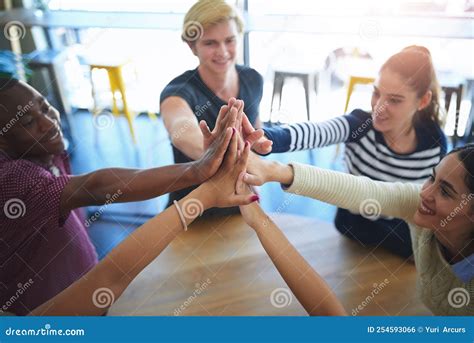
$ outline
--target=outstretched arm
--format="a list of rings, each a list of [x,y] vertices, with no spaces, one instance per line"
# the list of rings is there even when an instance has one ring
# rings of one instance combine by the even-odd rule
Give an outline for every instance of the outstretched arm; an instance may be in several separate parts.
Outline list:
[[[411,222],[420,202],[419,192],[421,188],[420,184],[382,182],[372,180],[366,177],[358,176],[297,163],[287,164],[260,159],[251,161],[248,169],[250,174],[245,175],[245,182],[251,185],[259,185],[272,181],[281,183],[288,192],[316,199],[360,214],[371,219],[377,219],[380,215],[396,217]]]
[[[71,176],[61,195],[60,212],[64,214],[75,208],[94,205],[102,205],[108,200],[111,194],[119,194],[114,202],[125,202],[146,200],[152,198],[197,184],[200,184],[215,174],[223,160],[226,149],[225,141],[225,131],[229,128],[237,126],[236,121],[240,110],[238,106],[233,106],[235,101],[230,105],[222,106],[217,119],[218,123],[214,131],[212,140],[204,139],[205,149],[203,154],[195,161],[156,168],[142,170],[119,168],[108,168],[77,176]]]
[[[112,304],[125,290],[130,283],[139,273],[145,267],[156,258],[183,229],[176,207],[172,206],[163,212],[145,223],[136,230],[125,240],[115,248],[102,260],[85,275],[53,298],[33,310],[29,315],[44,316],[87,315],[98,316],[103,315]],[[181,207],[185,201],[197,197],[193,192],[179,201]],[[188,224],[195,219],[187,215],[186,220]]]
[[[324,280],[309,264],[299,253],[269,216],[267,216],[257,203],[244,206],[240,206],[241,213],[246,221],[255,231],[263,247],[279,272],[298,300],[308,313],[313,316],[318,315],[322,316],[339,315],[345,315],[347,314],[337,297]],[[237,187],[239,192],[243,193],[247,192],[247,186],[242,183],[243,174],[239,179]]]
[[[306,150],[328,146],[335,144],[347,142],[350,137],[350,125],[346,116],[341,116],[322,122],[303,122],[291,124],[277,125],[263,129],[266,138],[273,142],[272,152],[277,153],[292,151],[299,151]]]
[[[29,315],[102,315],[122,293],[139,272],[158,256],[179,233],[183,231],[182,219],[188,225],[205,210],[214,207],[227,207],[248,204],[259,198],[252,194],[240,195],[235,193],[235,186],[238,176],[245,170],[249,153],[249,144],[245,146],[243,153],[238,153],[238,132],[229,128],[225,134],[226,138],[223,144],[227,150],[225,159],[217,173],[210,179],[177,203],[182,213],[181,219],[176,206],[172,206],[137,229],[125,240],[114,249],[90,271],[56,296],[32,311]],[[196,205],[200,206],[200,211],[195,211]]]

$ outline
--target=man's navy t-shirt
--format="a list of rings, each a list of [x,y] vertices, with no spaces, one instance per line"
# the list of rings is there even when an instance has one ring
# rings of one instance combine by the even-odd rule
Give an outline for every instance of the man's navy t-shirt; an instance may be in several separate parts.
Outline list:
[[[179,97],[186,101],[195,115],[198,121],[205,120],[211,130],[214,128],[218,113],[221,107],[227,103],[228,99],[221,99],[207,87],[201,78],[197,69],[187,71],[174,79],[165,87],[160,96],[160,104],[167,98],[173,96]],[[259,107],[263,91],[263,78],[256,70],[244,66],[236,65],[236,69],[239,77],[239,93],[237,98],[243,100],[245,104],[244,110],[251,123],[254,125],[258,117]],[[175,163],[185,163],[191,161],[191,159],[173,146],[173,152]],[[177,192],[171,193],[169,204],[184,197],[196,187],[191,187]]]

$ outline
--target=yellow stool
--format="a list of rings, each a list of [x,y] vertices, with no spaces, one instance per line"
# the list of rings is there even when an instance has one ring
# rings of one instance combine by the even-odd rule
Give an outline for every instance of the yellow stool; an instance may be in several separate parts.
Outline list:
[[[375,78],[368,77],[350,76],[347,93],[345,106],[344,111],[345,114],[347,111],[350,100],[350,98],[353,92],[355,85],[360,84],[369,84],[374,82]]]
[[[123,80],[122,71],[123,66],[129,62],[124,63],[112,64],[90,64],[91,80],[93,71],[97,69],[104,69],[107,71],[111,90],[113,103],[112,112],[114,115],[119,116],[120,114],[117,104],[116,92],[119,92],[121,96],[122,102],[122,112],[125,116],[129,125],[130,132],[134,143],[136,143],[136,139],[133,124],[133,116],[128,106],[126,95],[126,91],[125,84]],[[92,94],[94,102],[94,115],[97,109],[94,85],[92,80]]]

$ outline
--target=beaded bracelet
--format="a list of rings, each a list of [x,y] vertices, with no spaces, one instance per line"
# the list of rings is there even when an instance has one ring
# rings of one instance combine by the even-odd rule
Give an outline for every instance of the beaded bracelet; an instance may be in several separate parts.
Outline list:
[[[173,202],[178,212],[179,216],[184,228],[184,231],[187,231],[188,228],[186,222],[185,218],[179,205],[177,201],[175,199]]]

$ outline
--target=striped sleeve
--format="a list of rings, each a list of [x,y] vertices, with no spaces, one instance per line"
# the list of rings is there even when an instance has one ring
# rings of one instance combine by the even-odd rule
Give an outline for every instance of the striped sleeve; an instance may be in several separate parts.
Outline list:
[[[263,129],[267,138],[273,141],[273,147],[272,152],[282,152],[306,150],[316,148],[327,146],[334,144],[346,142],[348,140],[350,131],[349,123],[345,116],[341,116],[321,123],[309,122],[305,122],[288,125],[270,127]]]

